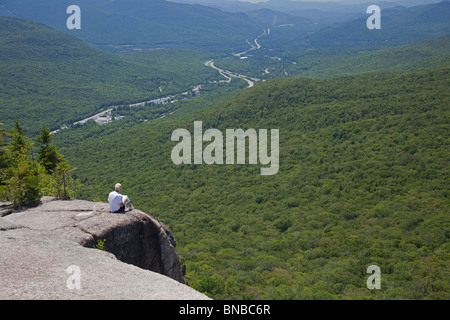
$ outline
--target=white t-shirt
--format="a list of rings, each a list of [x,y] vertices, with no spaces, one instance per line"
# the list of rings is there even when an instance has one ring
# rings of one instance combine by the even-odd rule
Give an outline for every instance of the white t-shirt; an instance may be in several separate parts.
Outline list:
[[[108,199],[109,203],[111,212],[115,212],[119,210],[121,206],[120,205],[123,201],[123,197],[120,193],[116,191],[111,191],[108,197]]]

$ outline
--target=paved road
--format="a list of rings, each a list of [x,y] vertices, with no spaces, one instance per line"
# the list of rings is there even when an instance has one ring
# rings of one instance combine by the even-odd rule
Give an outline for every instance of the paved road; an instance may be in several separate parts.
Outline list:
[[[254,86],[254,81],[256,81],[256,79],[250,78],[244,75],[233,73],[233,72],[221,69],[216,66],[215,65],[213,60],[210,60],[205,63],[206,66],[213,68],[218,71],[221,75],[227,79],[225,82],[230,82],[232,77],[240,78],[241,79],[245,80],[248,84],[249,88]]]

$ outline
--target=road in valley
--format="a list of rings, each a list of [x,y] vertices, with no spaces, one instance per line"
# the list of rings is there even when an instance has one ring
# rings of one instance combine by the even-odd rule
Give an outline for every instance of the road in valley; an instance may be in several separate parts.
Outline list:
[[[215,65],[213,60],[205,62],[205,65],[214,69],[218,71],[226,80],[222,80],[218,82],[231,82],[232,78],[237,78],[245,80],[250,88],[254,86],[255,82],[260,81],[260,79],[250,77],[230,71],[219,68]],[[111,106],[100,112],[96,114],[73,123],[69,126],[65,125],[58,129],[51,132],[51,134],[56,133],[61,130],[77,124],[83,124],[90,120],[96,120],[100,117],[103,117],[117,107],[115,106]],[[247,40],[246,42],[252,47],[246,51],[237,54],[233,53],[234,56],[240,56],[245,54],[250,51],[260,49],[261,45],[257,41],[259,37],[271,33],[269,28],[266,33],[266,30],[260,35],[254,39],[254,45]],[[174,96],[166,96],[168,97],[159,98],[147,101],[137,103],[129,105],[131,107],[140,106],[146,103],[167,103]],[[268,73],[268,69],[266,69],[266,73]]]
[[[218,71],[222,76],[226,78],[227,79],[222,81],[229,83],[231,81],[232,77],[239,78],[245,80],[248,84],[248,88],[253,87],[255,82],[260,80],[255,78],[250,78],[244,75],[234,73],[230,71],[228,71],[221,69],[216,66],[215,65],[213,60],[212,60],[205,62],[205,65],[214,69]]]
[[[214,69],[218,71],[222,76],[226,78],[225,82],[230,82],[232,77],[239,78],[245,80],[248,84],[248,88],[253,87],[256,81],[260,81],[260,79],[254,78],[249,77],[244,75],[235,73],[231,71],[221,69],[215,66],[213,59],[205,63],[205,65]],[[258,38],[259,38],[265,35],[270,35],[270,28],[263,31],[264,32],[253,40],[254,44],[247,40],[245,41],[251,46],[248,50],[238,53],[233,53],[234,57],[248,58],[246,57],[240,57],[250,51],[257,50],[261,48],[261,46],[258,42]],[[269,73],[267,68],[265,73]]]

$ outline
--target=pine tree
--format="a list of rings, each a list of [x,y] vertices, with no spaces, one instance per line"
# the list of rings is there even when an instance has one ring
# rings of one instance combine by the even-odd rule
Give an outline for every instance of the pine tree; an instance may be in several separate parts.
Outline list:
[[[22,156],[26,154],[30,154],[31,150],[33,146],[33,142],[27,138],[25,132],[24,134],[23,128],[20,124],[18,120],[15,121],[15,128],[9,132],[10,142],[8,143],[8,147],[14,160],[16,160]]]
[[[3,155],[1,176],[2,180],[0,193],[2,197],[13,203],[15,207],[19,207],[29,205],[33,205],[38,204],[42,195],[41,188],[41,180],[44,173],[43,169],[40,164],[33,160],[31,155],[31,151],[33,147],[33,142],[27,138],[18,120],[16,120],[14,129],[7,133],[10,139],[6,147],[2,151]]]
[[[65,162],[64,156],[61,154],[55,145],[51,143],[52,141],[51,133],[47,127],[43,126],[40,133],[35,139],[42,145],[39,148],[38,160],[44,167],[47,173],[51,174],[56,168],[59,163]]]
[[[5,182],[8,175],[8,170],[11,166],[11,162],[10,153],[9,153],[5,143],[6,133],[7,133],[5,129],[1,128],[4,124],[0,123],[0,197],[1,199],[5,188],[6,183]]]

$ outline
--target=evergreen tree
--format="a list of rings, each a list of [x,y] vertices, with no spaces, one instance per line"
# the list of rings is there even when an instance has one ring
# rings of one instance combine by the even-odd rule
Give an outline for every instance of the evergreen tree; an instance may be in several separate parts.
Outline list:
[[[40,144],[37,159],[32,156],[32,152],[34,144],[26,135],[20,123],[16,119],[15,128],[9,131],[0,128],[0,199],[5,199],[12,202],[15,207],[34,205],[38,204],[43,195],[55,196],[59,198],[66,199],[74,197],[77,187],[77,183],[70,173],[76,169],[72,168],[59,151],[56,146],[52,144],[52,138],[49,130],[44,126],[36,139]]]
[[[11,165],[10,153],[9,153],[5,143],[6,131],[5,129],[1,128],[3,125],[1,122],[0,125],[0,198],[2,194],[2,191],[6,185],[5,182],[7,175],[7,170]]]
[[[33,142],[27,138],[18,120],[15,123],[15,128],[8,133],[10,139],[5,149],[2,145],[2,168],[1,176],[2,180],[0,193],[2,197],[13,203],[15,207],[27,205],[33,205],[38,204],[42,195],[41,188],[41,180],[44,173],[43,169],[40,164],[33,160],[31,155],[31,151],[33,147]],[[3,130],[1,139],[3,141],[4,134]]]
[[[6,130],[2,128],[3,124],[4,123],[0,123],[0,166],[0,170],[5,167],[7,167],[7,151],[4,140],[6,135]]]
[[[52,141],[51,133],[47,127],[43,126],[40,133],[36,138],[41,145],[39,148],[38,160],[44,167],[47,173],[52,173],[55,169],[59,163],[66,161],[63,156],[59,151],[55,145],[51,143]]]
[[[45,126],[43,126],[40,133],[36,138],[37,142],[41,144],[38,153],[38,161],[44,168],[47,175],[42,181],[43,189],[45,194],[55,196],[62,199],[68,199],[74,197],[77,187],[77,183],[70,174],[77,168],[72,168],[58,149],[52,142],[52,137],[49,129]]]
[[[10,151],[14,160],[16,160],[25,154],[29,154],[31,152],[33,145],[32,141],[27,138],[25,132],[24,134],[23,128],[20,124],[18,120],[15,120],[15,128],[9,132],[10,137],[10,141],[8,145],[8,148]]]
[[[17,158],[14,166],[12,167],[10,172],[11,176],[5,181],[6,185],[3,191],[4,195],[6,195],[6,199],[12,202],[16,208],[17,207],[34,205],[38,204],[42,196],[41,183],[42,176],[44,175],[44,169],[35,161],[33,161],[29,155],[23,154]]]
[[[73,178],[71,174],[77,168],[71,168],[70,164],[66,161],[62,161],[57,164],[53,172],[50,177],[48,185],[47,184],[48,189],[47,194],[57,197],[61,199],[69,199],[74,197],[78,188],[77,181]]]

